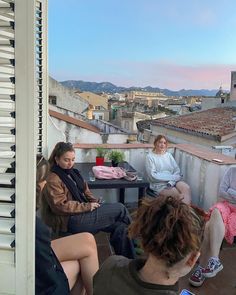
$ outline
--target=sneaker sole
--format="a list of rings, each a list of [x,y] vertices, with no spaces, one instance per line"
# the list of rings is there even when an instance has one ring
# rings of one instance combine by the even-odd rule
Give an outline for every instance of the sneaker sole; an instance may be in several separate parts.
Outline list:
[[[205,273],[207,274],[203,273],[203,274],[205,278],[210,278],[215,277],[217,273],[221,271],[223,269],[223,265],[221,263],[221,265],[218,269],[211,273]]]
[[[197,287],[203,286],[201,285],[204,283],[205,279],[203,281],[199,282],[191,281],[193,280],[189,279],[189,282],[192,286]]]

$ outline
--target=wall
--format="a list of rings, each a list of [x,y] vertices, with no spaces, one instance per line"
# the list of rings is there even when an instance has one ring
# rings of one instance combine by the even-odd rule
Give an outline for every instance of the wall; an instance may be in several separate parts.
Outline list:
[[[49,81],[49,95],[56,96],[57,100],[57,106],[61,108],[66,109],[70,111],[78,113],[82,113],[88,106],[88,102],[79,96],[80,95],[75,94],[73,89],[70,89],[65,87],[61,84],[52,78],[50,76]]]
[[[190,185],[192,194],[192,202],[200,207],[205,209],[209,209],[217,200],[219,185],[225,171],[228,167],[228,165],[220,165],[200,158],[194,155],[185,152],[177,148],[175,151],[175,158],[177,162],[181,168],[181,172],[183,173],[185,181]]]
[[[199,149],[191,145],[176,145],[170,148],[169,150],[174,156],[179,165],[185,181],[190,185],[192,193],[192,202],[197,205],[207,210],[217,201],[218,190],[220,182],[226,169],[231,166],[236,165],[236,161],[229,157],[219,154]],[[152,144],[128,144],[126,145],[103,145],[110,150],[116,149],[124,151],[125,155],[125,160],[129,162],[137,171],[144,172],[145,170],[145,159],[148,152],[152,150]],[[76,162],[95,162],[96,152],[94,145],[80,145],[76,147]],[[95,195],[102,195],[107,201],[114,202],[118,200],[117,190],[94,190]],[[137,201],[137,189],[128,189],[126,192],[126,202],[133,202]],[[219,159],[223,162],[220,164],[213,161],[214,157]]]
[[[230,95],[230,99],[231,101],[235,101],[236,99],[236,71],[232,71],[231,74],[231,84]]]

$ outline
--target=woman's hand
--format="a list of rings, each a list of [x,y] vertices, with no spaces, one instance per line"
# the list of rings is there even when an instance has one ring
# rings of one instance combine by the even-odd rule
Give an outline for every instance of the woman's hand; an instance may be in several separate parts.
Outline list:
[[[90,202],[91,209],[90,207],[90,211],[92,211],[98,208],[99,206],[100,208],[100,204],[96,202],[92,202],[91,204]]]

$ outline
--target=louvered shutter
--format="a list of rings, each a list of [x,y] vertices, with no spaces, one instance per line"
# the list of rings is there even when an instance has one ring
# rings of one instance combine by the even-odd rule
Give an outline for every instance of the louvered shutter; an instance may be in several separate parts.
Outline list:
[[[14,55],[15,51],[14,46],[14,3],[11,1],[0,1],[0,264],[0,269],[1,285],[5,288],[4,284],[8,285],[15,276],[14,267],[12,272],[12,265],[14,265],[15,251],[15,73],[14,69],[15,59]],[[7,287],[8,291],[13,291],[15,289]],[[6,278],[2,280],[5,272]],[[0,285],[0,294],[2,291]]]
[[[30,295],[34,294],[34,272],[35,266],[34,262],[35,234],[35,188],[36,154],[44,152],[47,145],[47,52],[45,34],[47,19],[47,1],[25,0],[0,0],[0,294],[15,294]]]

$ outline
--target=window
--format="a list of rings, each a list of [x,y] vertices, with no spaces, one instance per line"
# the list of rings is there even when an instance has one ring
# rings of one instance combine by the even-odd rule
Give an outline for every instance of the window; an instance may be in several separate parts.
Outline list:
[[[58,104],[57,103],[57,97],[55,96],[51,96],[50,94],[49,99],[49,104],[54,105]]]

